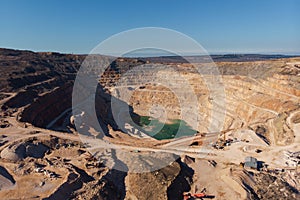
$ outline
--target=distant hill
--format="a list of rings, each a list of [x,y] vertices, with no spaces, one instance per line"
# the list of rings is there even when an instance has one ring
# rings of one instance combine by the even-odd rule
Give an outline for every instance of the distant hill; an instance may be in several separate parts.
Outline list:
[[[201,63],[205,62],[209,62],[211,57],[215,62],[236,62],[255,61],[259,61],[284,58],[298,57],[299,56],[282,55],[279,54],[277,55],[254,54],[225,54],[223,55],[213,55],[209,56],[205,55],[201,56],[187,56],[183,57],[179,56],[171,56],[151,57],[142,57],[138,58],[138,59],[155,63],[187,63],[187,58],[190,62],[194,63],[198,63],[201,62]]]

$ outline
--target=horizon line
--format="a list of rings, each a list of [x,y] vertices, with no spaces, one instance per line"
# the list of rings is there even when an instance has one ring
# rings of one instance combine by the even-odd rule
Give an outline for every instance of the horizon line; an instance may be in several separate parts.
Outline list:
[[[271,55],[291,56],[300,56],[300,52],[296,52],[272,51],[233,51],[229,50],[231,51],[207,51],[207,54],[196,54],[192,52],[182,52],[183,56],[209,56],[228,55],[268,55],[273,56]],[[14,50],[19,51],[30,51],[36,53],[57,53],[62,54],[83,55],[91,55],[93,54],[87,53],[80,53],[68,52],[53,50],[44,50],[24,49],[20,48],[4,47],[0,47],[0,49]],[[127,55],[120,56],[125,58],[128,57],[132,58],[145,57],[174,57],[179,56],[181,55],[167,54],[154,54],[149,53],[147,54],[133,55],[125,56]],[[97,55],[110,56],[117,57],[112,55],[107,54],[94,54]],[[112,53],[110,54],[114,54],[116,53]]]

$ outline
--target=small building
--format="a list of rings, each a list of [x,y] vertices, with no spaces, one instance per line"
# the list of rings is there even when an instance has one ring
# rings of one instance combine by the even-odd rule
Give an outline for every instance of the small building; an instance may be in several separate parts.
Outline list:
[[[245,159],[244,168],[254,169],[258,169],[258,162],[256,158],[252,157],[248,156],[250,157],[246,157]]]

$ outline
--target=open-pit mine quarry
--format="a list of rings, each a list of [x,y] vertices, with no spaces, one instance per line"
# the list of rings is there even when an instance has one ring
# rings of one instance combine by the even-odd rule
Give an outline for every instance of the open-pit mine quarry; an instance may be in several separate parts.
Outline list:
[[[205,71],[206,62],[197,63],[197,58],[193,64],[174,57],[158,58],[106,58],[112,61],[102,74],[98,74],[95,92],[91,101],[84,97],[88,96],[85,83],[75,82],[87,55],[80,55],[0,49],[0,199],[108,199],[146,200],[169,199],[173,200],[192,199],[265,199],[299,199],[300,183],[300,103],[300,57],[248,55],[235,55],[211,56],[219,74],[200,73],[196,70],[198,66]],[[74,102],[74,85],[81,88],[81,103]],[[89,116],[89,112],[82,111],[82,103],[95,109],[95,117]],[[129,116],[119,111],[124,107],[128,108]],[[105,56],[92,55],[100,59],[106,59]],[[166,84],[157,84],[154,80],[158,80]],[[100,127],[92,127],[95,122]]]

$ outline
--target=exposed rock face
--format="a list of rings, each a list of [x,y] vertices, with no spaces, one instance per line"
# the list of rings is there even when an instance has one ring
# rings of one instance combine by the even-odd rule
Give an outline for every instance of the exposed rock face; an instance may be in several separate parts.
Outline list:
[[[144,173],[128,174],[127,178],[127,192],[126,199],[131,199],[135,198],[148,200],[146,199],[183,199],[182,193],[190,190],[190,185],[192,182],[193,170],[191,169],[179,160],[163,168],[152,172]]]
[[[1,151],[1,158],[3,158],[10,161],[15,162],[22,160],[26,155],[26,149],[24,145],[22,144],[20,145],[14,145],[6,148]]]
[[[1,110],[9,114],[16,112],[16,109],[24,109],[19,116],[19,120],[23,122],[28,122],[39,127],[45,127],[57,117],[72,106],[72,93],[74,80],[77,72],[85,56],[71,55],[67,55],[56,53],[36,53],[28,51],[21,51],[5,49],[0,49],[0,66],[2,71],[0,81],[1,87],[1,91],[7,93],[16,93],[2,105]],[[107,116],[108,112],[107,106],[107,97],[103,97],[103,91],[99,92],[100,98],[98,98],[99,102],[96,107],[100,114],[103,113],[103,116]],[[131,63],[136,66],[139,63],[144,63],[137,60],[127,59],[123,60],[122,62],[116,61],[112,63],[112,67],[120,65],[124,67],[124,69]],[[1,94],[3,98],[9,97],[11,95]],[[107,74],[108,78],[112,73],[108,72]]]
[[[73,88],[68,89],[75,77],[76,72],[80,65],[84,57],[85,56],[69,55],[64,55],[57,53],[36,53],[29,51],[21,51],[5,49],[0,49],[0,58],[1,76],[0,80],[1,90],[6,95],[11,96],[11,98],[2,105],[1,110],[8,114],[16,113],[16,109],[22,109],[27,106],[22,119],[37,126],[43,127],[50,121],[59,115],[66,107],[70,107],[71,103],[70,95]],[[35,108],[35,112],[31,111]],[[53,92],[55,94],[49,94]],[[41,113],[45,112],[44,115]],[[56,88],[61,87],[61,89]]]
[[[260,173],[255,175],[255,179],[256,183],[254,190],[256,193],[259,199],[263,200],[272,199],[285,199],[287,198],[292,200],[293,199],[299,199],[300,196],[298,191],[283,180],[277,177],[268,174]]]
[[[110,69],[114,75],[108,79],[112,82],[102,82],[103,86],[111,91],[112,95],[125,101],[132,106],[135,112],[140,115],[149,116],[158,114],[152,111],[158,104],[163,111],[162,115],[166,115],[170,119],[184,119],[189,124],[196,127],[199,132],[207,132],[210,124],[219,120],[223,130],[245,128],[259,126],[264,126],[267,130],[265,134],[266,139],[270,144],[283,145],[292,143],[294,139],[294,134],[291,128],[286,121],[289,114],[295,110],[299,109],[300,91],[300,86],[298,78],[300,71],[295,65],[287,59],[285,60],[246,62],[222,62],[216,63],[222,76],[221,81],[225,88],[224,97],[225,105],[219,105],[220,91],[215,91],[218,86],[211,88],[207,88],[207,81],[211,79],[204,74],[199,74],[195,70],[191,70],[192,66],[188,64],[174,65],[168,63],[167,67],[174,67],[177,71],[160,70],[157,72],[154,70],[147,70],[151,64],[147,64],[143,70],[135,70],[131,69],[130,73],[124,74],[120,72],[122,68],[120,65]],[[183,84],[182,80],[178,77],[178,72],[192,89],[192,95],[196,96],[196,101],[192,100],[191,96],[184,94],[187,89]],[[167,86],[170,82],[173,87],[167,87],[162,84],[155,84],[151,83],[139,85],[147,80],[151,80],[154,76],[158,80],[164,80]],[[212,112],[219,113],[225,113],[225,120],[213,118]],[[191,124],[196,117],[197,112],[201,113],[199,125]],[[182,116],[182,101],[191,107],[184,107],[187,111],[188,115]],[[127,95],[132,93],[131,97],[127,99]],[[196,108],[192,106],[196,104],[200,105]],[[157,64],[158,69],[161,65]]]
[[[22,51],[6,49],[0,49],[0,62],[2,77],[0,82],[2,87],[2,91],[11,92],[26,88],[26,90],[37,90],[39,93],[49,91],[54,88],[62,85],[69,80],[74,79],[74,75],[84,57],[85,56],[69,55],[64,55],[57,53],[36,53],[29,51]]]
[[[35,98],[39,97],[38,96],[38,93],[36,91],[32,90],[28,90],[26,91],[22,91],[18,93],[17,94],[16,96],[12,97],[9,101],[4,104],[4,107],[15,108],[20,108],[29,104],[33,102]]]
[[[152,172],[144,173],[132,173],[126,174],[126,173],[114,170],[109,171],[102,179],[93,181],[88,183],[81,189],[76,192],[72,195],[72,198],[85,199],[137,199],[181,199],[183,198],[182,193],[190,190],[190,184],[192,180],[193,171],[178,160],[163,168]],[[116,178],[119,178],[118,182]],[[123,189],[121,186],[124,185]]]
[[[71,103],[70,99],[72,98],[72,86],[71,84],[67,84],[50,93],[46,94],[41,97],[40,97],[29,106],[24,109],[20,116],[20,121],[25,122],[29,122],[36,126],[41,127],[46,127],[51,121],[57,117],[66,110],[70,108],[71,108]]]
[[[248,194],[248,199],[254,200],[277,199],[299,199],[299,191],[288,183],[280,174],[274,174],[272,175],[268,173],[262,172],[257,172],[253,173],[243,170],[244,171],[239,170],[235,171],[234,169],[233,174],[236,180],[236,181],[240,182],[243,187],[244,187]]]

